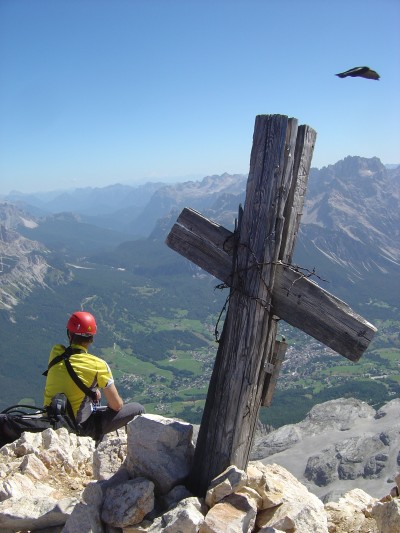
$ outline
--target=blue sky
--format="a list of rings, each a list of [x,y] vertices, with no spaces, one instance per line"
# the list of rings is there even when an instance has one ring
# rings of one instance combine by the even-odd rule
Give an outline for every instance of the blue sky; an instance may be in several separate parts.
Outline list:
[[[15,190],[27,192],[90,186],[100,187],[119,182],[133,184],[150,180],[181,179],[224,173],[248,173],[255,116],[259,114],[282,114],[292,116],[316,129],[318,134],[313,163],[317,167],[332,164],[348,155],[377,156],[385,163],[400,163],[400,2],[395,0],[38,0],[0,0],[0,195]],[[380,73],[381,79],[377,81],[354,78],[338,79],[335,73],[366,64]]]

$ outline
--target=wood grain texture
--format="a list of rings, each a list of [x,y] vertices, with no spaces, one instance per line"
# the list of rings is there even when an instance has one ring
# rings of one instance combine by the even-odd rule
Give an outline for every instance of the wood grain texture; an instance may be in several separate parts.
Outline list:
[[[260,404],[262,390],[259,386],[260,374],[263,368],[263,356],[266,352],[274,269],[273,262],[278,256],[284,224],[277,228],[276,220],[283,216],[284,206],[290,187],[291,171],[297,128],[297,121],[281,115],[256,117],[249,176],[246,191],[246,199],[238,231],[239,235],[233,267],[232,286],[229,306],[211,379],[196,448],[194,465],[190,478],[191,489],[198,494],[204,494],[211,480],[232,463],[243,469],[247,464]]]
[[[376,331],[375,327],[355,312],[344,302],[334,296],[300,273],[278,262],[275,269],[274,282],[272,289],[272,310],[275,315],[303,331],[345,357],[356,362],[368,347]],[[228,285],[232,284],[233,233],[219,225],[210,221],[195,211],[185,208],[168,236],[167,242],[170,247]],[[291,232],[293,238],[297,232]]]
[[[275,340],[273,351],[270,363],[264,364],[265,378],[261,402],[261,406],[268,407],[271,405],[273,396],[282,364],[284,360],[287,348],[287,342]],[[269,367],[270,364],[272,368]]]
[[[373,325],[356,313],[345,303],[320,287],[310,279],[290,268],[280,265],[276,271],[274,289],[273,307],[274,313],[293,326],[298,328],[350,360],[357,361],[367,348],[377,330]]]

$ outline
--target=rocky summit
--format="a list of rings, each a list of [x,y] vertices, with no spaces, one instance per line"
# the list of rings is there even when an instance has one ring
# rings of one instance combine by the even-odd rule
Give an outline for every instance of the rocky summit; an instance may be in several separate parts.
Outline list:
[[[395,479],[388,493],[379,500],[360,489],[351,490],[336,501],[324,503],[282,465],[252,460],[245,471],[231,465],[212,481],[203,499],[191,494],[185,484],[194,459],[193,425],[156,415],[142,415],[128,424],[127,430],[106,436],[96,449],[91,439],[70,434],[63,428],[56,431],[48,429],[41,433],[25,433],[16,441],[0,449],[0,531],[5,533],[39,531],[43,533],[146,533],[166,532],[173,533],[272,532],[321,533],[392,533],[400,530],[400,475]],[[349,412],[346,424],[336,424],[338,430],[346,431],[355,419]],[[314,431],[321,427],[317,417],[312,416]]]

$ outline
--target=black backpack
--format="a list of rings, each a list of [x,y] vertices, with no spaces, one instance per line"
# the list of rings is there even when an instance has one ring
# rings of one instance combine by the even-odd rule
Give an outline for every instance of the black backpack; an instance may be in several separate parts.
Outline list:
[[[76,426],[68,400],[64,394],[58,394],[53,398],[50,406],[46,408],[40,408],[35,406],[25,405],[15,405],[7,408],[0,413],[0,447],[17,440],[25,431],[30,432],[41,432],[48,428],[57,429],[64,427],[71,432],[78,433],[80,429]]]

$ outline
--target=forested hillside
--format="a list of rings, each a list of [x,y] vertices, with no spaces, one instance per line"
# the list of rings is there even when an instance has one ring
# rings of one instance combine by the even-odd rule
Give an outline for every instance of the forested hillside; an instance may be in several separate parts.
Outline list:
[[[216,331],[221,333],[224,315],[220,316],[229,291],[217,288],[219,282],[167,248],[164,241],[182,206],[194,207],[189,203],[196,197],[197,205],[208,218],[219,221],[232,231],[239,204],[244,198],[244,178],[224,175],[176,187],[159,185],[146,205],[131,210],[135,217],[140,209],[142,227],[158,213],[158,220],[146,237],[134,238],[127,228],[135,223],[126,216],[130,209],[125,207],[123,227],[106,229],[95,223],[97,215],[92,211],[90,222],[79,213],[56,213],[38,217],[10,203],[0,204],[1,226],[0,318],[2,386],[0,394],[0,406],[4,407],[21,401],[41,404],[47,358],[52,344],[66,341],[65,324],[71,311],[86,309],[95,315],[100,328],[92,350],[109,361],[124,399],[134,398],[144,403],[148,411],[184,418],[193,422],[200,420],[217,346]],[[317,273],[314,280],[345,301],[377,327],[378,332],[368,351],[357,364],[351,363],[281,322],[279,331],[290,343],[271,409],[261,410],[262,421],[277,426],[301,420],[313,404],[348,395],[355,396],[377,406],[400,394],[400,327],[398,303],[399,285],[399,170],[387,171],[377,159],[350,158],[319,171],[313,170],[294,262]]]

